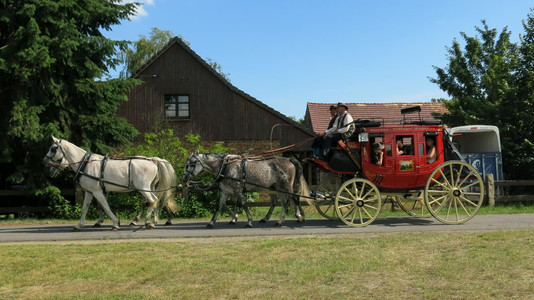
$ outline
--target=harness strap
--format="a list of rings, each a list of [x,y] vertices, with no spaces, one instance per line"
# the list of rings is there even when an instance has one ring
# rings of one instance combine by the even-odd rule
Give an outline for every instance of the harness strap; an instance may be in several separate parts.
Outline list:
[[[90,152],[86,152],[80,163],[76,172],[73,180],[76,181],[79,177],[85,170],[86,166],[89,161],[91,154]]]
[[[99,180],[102,189],[105,194],[106,192],[104,181],[104,178],[105,172],[104,172],[107,161],[109,157],[108,158],[108,154],[106,154],[106,155],[102,161],[101,162],[101,167],[100,182]]]
[[[228,161],[228,156],[227,154],[224,158],[220,168],[217,176],[214,181],[217,183],[221,181],[225,176],[227,163]]]
[[[246,165],[247,159],[244,159],[241,161],[242,175],[243,193],[246,193],[246,184],[245,186],[246,180]]]
[[[128,165],[128,189],[131,190],[131,183],[132,185],[131,176],[131,169],[132,159],[130,159]]]

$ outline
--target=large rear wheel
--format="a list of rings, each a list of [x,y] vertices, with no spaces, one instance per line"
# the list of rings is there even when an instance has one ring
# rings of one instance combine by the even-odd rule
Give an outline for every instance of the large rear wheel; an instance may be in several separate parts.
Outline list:
[[[337,193],[335,199],[335,210],[340,219],[347,225],[355,227],[363,227],[373,222],[377,217],[381,210],[382,202],[379,190],[373,183],[368,180],[360,178],[353,178],[342,184]]]
[[[431,174],[426,183],[424,197],[425,203],[428,208],[430,213],[439,221],[447,224],[460,224],[465,222],[472,218],[479,210],[482,205],[484,197],[484,183],[482,178],[476,169],[467,163],[460,161],[448,161],[437,167]]]

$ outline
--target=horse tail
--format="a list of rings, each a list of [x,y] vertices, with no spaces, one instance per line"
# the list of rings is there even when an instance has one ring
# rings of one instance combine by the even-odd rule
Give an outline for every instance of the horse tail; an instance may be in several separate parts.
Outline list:
[[[159,181],[157,187],[156,197],[157,197],[162,206],[167,207],[170,211],[175,212],[181,208],[175,203],[175,196],[177,184],[177,178],[174,169],[170,163],[166,160],[162,159],[157,159],[156,163],[158,167],[158,173]]]
[[[296,158],[292,157],[290,159],[291,163],[295,166],[296,170],[296,172],[293,189],[295,193],[299,195],[298,199],[299,203],[302,198],[311,206],[313,206],[313,204],[310,198],[309,197],[310,195],[308,186],[306,181],[303,175],[303,169],[301,164]]]

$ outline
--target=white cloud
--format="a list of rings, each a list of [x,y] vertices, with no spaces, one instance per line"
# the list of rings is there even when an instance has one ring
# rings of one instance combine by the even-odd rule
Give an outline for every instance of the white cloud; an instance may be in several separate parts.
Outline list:
[[[129,3],[138,2],[141,4],[137,6],[134,15],[132,18],[133,20],[137,19],[141,17],[148,16],[148,14],[146,10],[144,9],[144,5],[155,5],[155,0],[122,0],[121,2],[122,4]]]

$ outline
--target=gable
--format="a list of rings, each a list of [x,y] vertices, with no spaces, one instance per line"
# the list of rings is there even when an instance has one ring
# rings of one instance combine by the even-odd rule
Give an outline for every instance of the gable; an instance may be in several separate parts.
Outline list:
[[[202,140],[209,141],[279,140],[283,147],[309,138],[314,134],[309,129],[302,126],[286,116],[235,87],[224,78],[178,38],[175,38],[132,76],[143,81],[143,84],[133,89],[128,96],[129,101],[120,106],[119,114],[127,119],[141,132],[151,131],[151,120],[159,118],[165,120],[165,126],[169,125],[180,136],[190,133],[200,134]],[[164,119],[164,101],[165,95],[185,95],[189,98],[189,119]],[[277,123],[285,126],[278,126],[271,136],[272,129]]]

